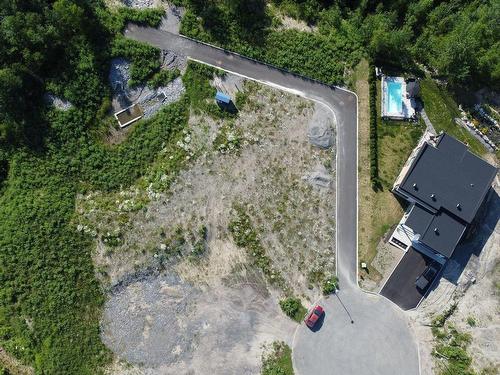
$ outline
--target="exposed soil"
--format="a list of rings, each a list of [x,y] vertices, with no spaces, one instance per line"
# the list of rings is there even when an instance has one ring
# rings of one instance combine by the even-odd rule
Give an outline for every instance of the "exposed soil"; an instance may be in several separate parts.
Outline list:
[[[468,353],[473,359],[473,367],[479,371],[487,367],[500,368],[500,253],[500,199],[498,195],[499,190],[498,178],[495,186],[496,194],[492,195],[486,207],[485,216],[478,230],[470,240],[460,245],[454,253],[462,254],[449,261],[442,277],[438,285],[422,303],[418,310],[409,314],[414,322],[419,342],[422,371],[422,375],[432,374],[436,373],[436,367],[441,360],[431,355],[434,345],[434,339],[431,332],[430,325],[433,318],[450,308],[452,304],[457,303],[457,308],[447,322],[454,325],[459,331],[469,333],[472,337],[472,341],[468,349]],[[473,325],[466,321],[471,318],[475,321]]]
[[[97,244],[94,256],[98,276],[109,293],[102,324],[103,340],[120,359],[132,364],[132,369],[117,360],[110,370],[116,373],[131,373],[254,374],[258,372],[262,345],[274,340],[290,341],[296,324],[282,314],[277,303],[283,291],[272,289],[260,271],[250,265],[245,249],[236,246],[228,230],[235,202],[244,207],[274,267],[280,272],[293,293],[303,298],[305,303],[319,296],[321,281],[335,272],[335,233],[334,150],[315,147],[309,143],[308,129],[314,121],[333,128],[333,121],[322,107],[300,98],[228,75],[213,84],[232,94],[242,89],[248,96],[236,119],[215,120],[205,115],[191,115],[185,137],[177,146],[189,151],[192,161],[166,192],[142,185],[114,194],[90,193],[79,198],[77,206],[79,229],[95,235]]]

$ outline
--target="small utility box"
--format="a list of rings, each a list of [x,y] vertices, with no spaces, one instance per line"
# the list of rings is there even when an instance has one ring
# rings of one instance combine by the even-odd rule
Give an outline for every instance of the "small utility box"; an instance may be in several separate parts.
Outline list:
[[[218,103],[224,105],[229,105],[231,102],[231,98],[227,95],[219,91],[217,91],[215,98],[217,102]]]
[[[114,116],[118,122],[121,129],[136,121],[142,118],[143,114],[142,110],[138,104],[133,104],[133,105],[122,110],[114,114]]]
[[[236,113],[237,109],[233,102],[232,103],[231,97],[226,94],[222,93],[224,92],[217,91],[215,98],[216,101],[220,109],[224,110],[230,113]]]

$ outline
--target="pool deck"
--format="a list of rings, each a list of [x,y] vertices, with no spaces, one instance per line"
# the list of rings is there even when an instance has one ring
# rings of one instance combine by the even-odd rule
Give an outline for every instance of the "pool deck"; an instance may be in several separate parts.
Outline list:
[[[407,95],[406,82],[403,77],[398,77],[382,76],[381,83],[382,98],[381,103],[381,110],[382,118],[385,118],[399,120],[404,120],[413,118],[415,114],[414,104],[412,103],[412,99],[408,98]],[[394,112],[390,112],[387,110],[388,104],[388,89],[387,85],[389,82],[393,82],[401,84],[401,98],[402,102],[401,111]]]

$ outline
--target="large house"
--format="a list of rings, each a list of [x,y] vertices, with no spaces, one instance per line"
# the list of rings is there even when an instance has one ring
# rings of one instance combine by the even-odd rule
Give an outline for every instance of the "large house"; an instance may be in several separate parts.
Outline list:
[[[412,154],[394,185],[393,192],[408,202],[409,206],[404,216],[390,238],[392,244],[406,251],[411,247],[420,252],[443,264],[450,258],[459,242],[472,223],[478,211],[489,192],[497,172],[496,168],[469,151],[466,145],[445,133],[422,141]]]

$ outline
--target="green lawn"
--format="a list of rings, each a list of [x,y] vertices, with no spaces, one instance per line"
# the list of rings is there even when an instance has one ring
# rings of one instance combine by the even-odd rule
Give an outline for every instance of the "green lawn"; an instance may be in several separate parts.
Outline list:
[[[382,187],[380,190],[374,191],[368,183],[360,183],[359,245],[359,260],[371,264],[377,253],[377,245],[381,238],[391,227],[399,222],[403,213],[402,207],[392,193],[391,190],[395,180],[424,131],[424,125],[419,122],[418,124],[398,121],[383,121],[380,116],[380,81],[377,81],[377,140],[379,175]],[[372,266],[369,274],[363,270],[360,270],[360,278],[367,278],[377,281],[382,277]],[[360,123],[360,137],[368,137],[368,123]],[[360,179],[365,182],[368,178],[369,168],[361,168]],[[367,158],[365,150],[360,150],[360,163],[366,163]],[[359,143],[365,147],[369,145],[361,139]]]
[[[431,79],[425,79],[420,82],[421,90],[421,96],[424,103],[425,110],[436,131],[444,131],[462,141],[468,143],[471,150],[478,155],[484,155],[487,151],[479,141],[466,130],[455,123],[453,118],[460,117],[460,113],[457,105],[449,93],[442,89]]]
[[[292,353],[291,349],[288,345],[283,342],[275,341],[272,345],[272,351],[269,353],[264,355],[262,361],[262,366],[261,375],[294,375],[292,360]]]

